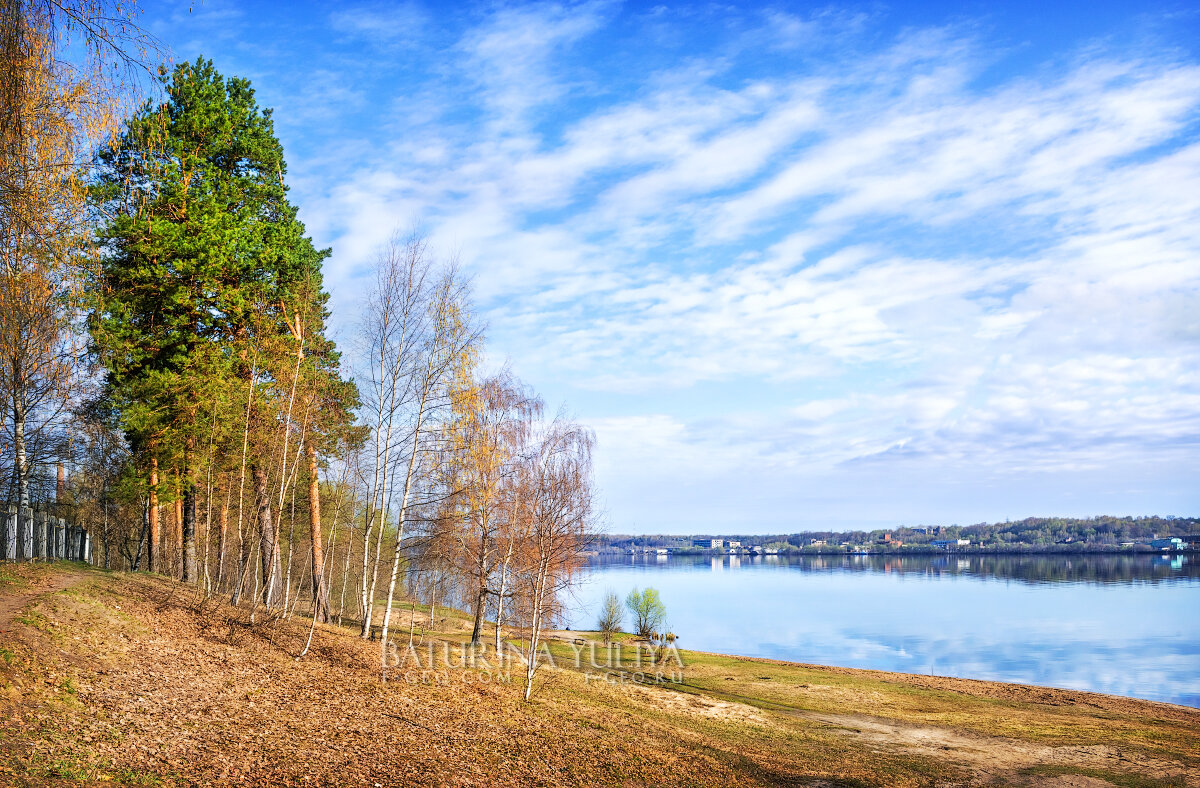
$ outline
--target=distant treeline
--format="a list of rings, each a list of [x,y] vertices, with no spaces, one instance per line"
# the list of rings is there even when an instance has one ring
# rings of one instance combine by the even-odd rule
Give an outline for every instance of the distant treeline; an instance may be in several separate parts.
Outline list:
[[[868,546],[877,549],[928,549],[939,541],[969,539],[972,545],[996,549],[1036,549],[1073,550],[1102,547],[1118,548],[1125,542],[1144,543],[1154,538],[1178,537],[1188,542],[1188,536],[1200,534],[1200,518],[1148,516],[1131,517],[1099,516],[1091,518],[1031,517],[1017,521],[943,526],[929,525],[901,526],[891,529],[840,531],[804,531],[788,534],[748,535],[733,533],[700,533],[685,536],[656,534],[646,535],[609,534],[599,538],[598,549],[663,548],[703,550],[694,542],[706,538],[738,541],[742,547],[759,546],[785,552],[801,550],[825,550],[829,548]]]

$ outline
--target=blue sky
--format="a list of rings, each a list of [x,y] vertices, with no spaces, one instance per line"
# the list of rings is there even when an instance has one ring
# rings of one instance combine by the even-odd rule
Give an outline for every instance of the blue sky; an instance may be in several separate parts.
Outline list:
[[[611,531],[752,532],[970,522],[1049,514],[1197,514],[1200,492],[1200,12],[1184,3],[939,3],[863,5],[276,3],[149,4],[144,20],[179,60],[210,56],[222,73],[251,78],[286,147],[293,196],[316,242],[334,249],[325,272],[339,333],[348,345],[372,258],[391,233],[419,226],[443,256],[456,257],[474,281],[477,308],[488,324],[490,366],[507,362],[554,407],[563,403],[598,435],[597,475]]]

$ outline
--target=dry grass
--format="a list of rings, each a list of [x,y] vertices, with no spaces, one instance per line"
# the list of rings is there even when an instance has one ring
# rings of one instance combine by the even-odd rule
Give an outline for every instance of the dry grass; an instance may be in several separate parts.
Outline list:
[[[379,644],[360,641],[349,628],[319,626],[309,655],[297,662],[309,622],[271,619],[196,596],[195,592],[163,578],[23,567],[0,594],[19,605],[0,635],[0,785],[107,783],[182,785],[953,785],[986,784],[1067,785],[1194,785],[1200,752],[1200,712],[1160,704],[975,682],[820,668],[684,652],[683,684],[668,688],[599,682],[572,668],[540,672],[532,704],[521,702],[522,680],[515,669],[509,683],[467,667],[430,672],[397,671],[386,685],[379,679]],[[463,639],[463,622],[452,616],[434,623],[446,640]],[[407,608],[397,634],[407,642]],[[556,643],[555,653],[570,654],[565,642]]]

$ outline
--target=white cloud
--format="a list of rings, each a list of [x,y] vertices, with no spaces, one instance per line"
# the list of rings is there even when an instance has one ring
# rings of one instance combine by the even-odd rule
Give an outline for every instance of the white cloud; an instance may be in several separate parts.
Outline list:
[[[466,68],[482,87],[482,97],[502,129],[521,122],[528,109],[554,101],[561,96],[567,87],[551,73],[551,57],[558,51],[594,31],[600,24],[600,7],[595,5],[555,6],[502,8],[482,25],[469,31],[460,44],[467,57]]]

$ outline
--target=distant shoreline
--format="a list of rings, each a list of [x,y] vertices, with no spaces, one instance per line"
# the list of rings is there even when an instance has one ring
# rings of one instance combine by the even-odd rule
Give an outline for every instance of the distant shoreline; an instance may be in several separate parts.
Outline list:
[[[767,524],[755,523],[757,533],[742,534],[735,531],[678,533],[607,533],[599,535],[590,545],[598,553],[622,553],[663,550],[680,555],[896,555],[965,554],[970,555],[1073,554],[1164,554],[1193,553],[1200,547],[1200,518],[1174,516],[1120,516],[1102,515],[1088,518],[1054,517],[1028,517],[1021,520],[967,525],[907,525],[869,529],[809,529],[786,532],[760,530]]]
[[[1180,549],[1155,549],[1148,546],[1116,547],[1097,545],[1074,547],[1064,545],[997,548],[971,545],[944,549],[921,546],[909,548],[847,550],[834,548],[826,549],[800,549],[786,552],[766,553],[749,551],[707,550],[684,548],[664,548],[610,549],[585,551],[589,556],[602,557],[657,556],[656,549],[667,549],[666,556],[709,557],[760,557],[764,558],[843,557],[884,555],[891,556],[920,556],[955,555],[959,556],[986,555],[1079,555],[1146,556],[1191,555],[1200,553],[1200,546]]]

